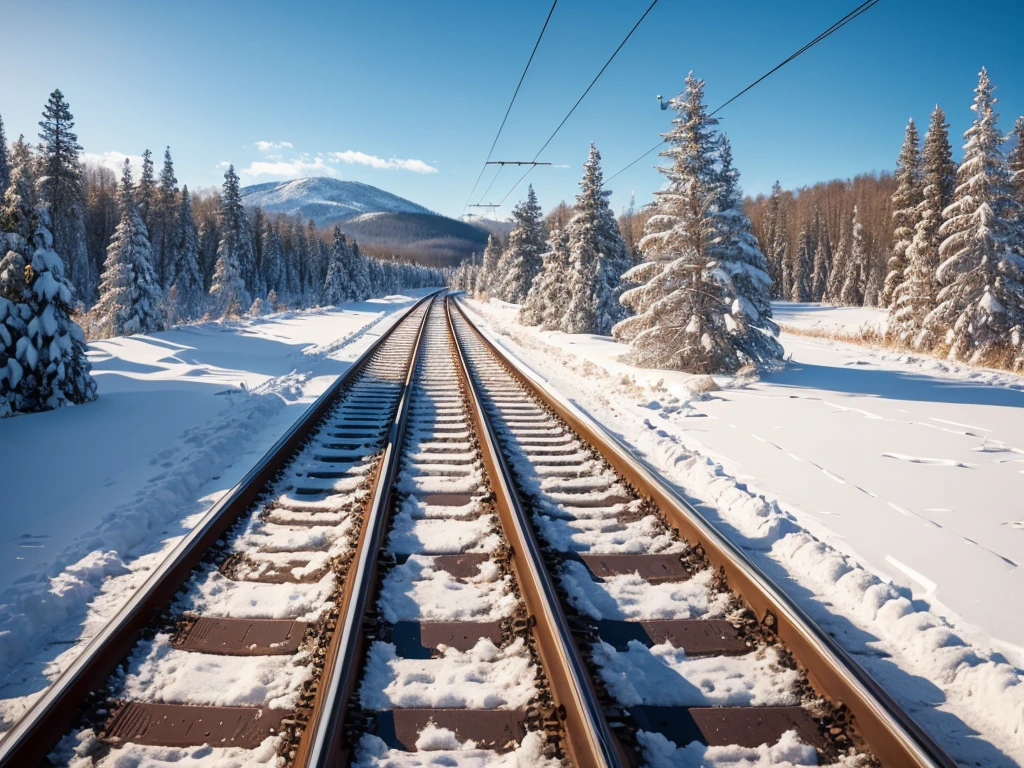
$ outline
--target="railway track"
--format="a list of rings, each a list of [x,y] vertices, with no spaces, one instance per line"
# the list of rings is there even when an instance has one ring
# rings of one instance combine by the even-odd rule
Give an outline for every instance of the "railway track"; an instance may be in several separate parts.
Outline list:
[[[137,596],[0,743],[0,768],[54,762],[73,766],[163,764],[190,758],[189,765],[544,765],[615,766],[716,760],[739,754],[806,764],[945,766],[954,764],[826,635],[660,479],[586,417],[483,337],[454,300],[435,296],[422,300],[356,363],[165,563]]]

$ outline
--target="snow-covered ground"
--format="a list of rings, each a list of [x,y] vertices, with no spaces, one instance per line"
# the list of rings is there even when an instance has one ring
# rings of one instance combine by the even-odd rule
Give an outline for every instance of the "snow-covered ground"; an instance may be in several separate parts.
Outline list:
[[[96,402],[73,408],[0,420],[0,519],[5,533],[0,543],[0,731],[5,730],[57,673],[69,664],[82,646],[210,505],[234,485],[319,394],[414,301],[411,296],[395,296],[331,309],[284,313],[233,323],[185,326],[157,334],[97,341],[88,348],[101,397]]]
[[[693,395],[694,378],[682,373],[636,369],[619,359],[628,350],[606,337],[541,332],[514,323],[514,305],[468,303],[503,346],[615,433],[692,499],[878,678],[957,760],[969,765],[1006,766],[1024,763],[1024,627],[1020,565],[1024,557],[1024,378],[876,349],[786,333],[781,338],[792,360],[783,370],[756,378],[719,378],[717,391]],[[780,304],[775,319],[792,327],[852,331],[882,322],[880,311]]]

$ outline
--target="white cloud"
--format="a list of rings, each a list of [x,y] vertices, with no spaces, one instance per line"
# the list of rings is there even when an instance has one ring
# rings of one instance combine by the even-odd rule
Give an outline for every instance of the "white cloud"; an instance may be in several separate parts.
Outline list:
[[[82,154],[82,159],[85,164],[107,168],[114,172],[120,179],[125,159],[129,159],[133,174],[136,180],[141,172],[142,160],[141,155],[128,155],[115,151],[111,151],[100,154],[86,152]]]
[[[378,169],[392,170],[397,169],[406,170],[422,174],[438,173],[437,169],[418,159],[402,159],[394,157],[387,159],[357,151],[348,150],[343,152],[334,152],[328,153],[328,157],[334,162],[363,165]]]
[[[306,154],[293,160],[261,161],[255,161],[247,168],[240,170],[240,174],[247,177],[274,176],[292,178],[316,175],[339,176],[337,169],[327,164],[322,156],[311,157]]]
[[[256,148],[261,152],[266,152],[275,149],[293,148],[293,144],[291,142],[283,141],[278,143],[265,141],[256,141],[255,144]]]

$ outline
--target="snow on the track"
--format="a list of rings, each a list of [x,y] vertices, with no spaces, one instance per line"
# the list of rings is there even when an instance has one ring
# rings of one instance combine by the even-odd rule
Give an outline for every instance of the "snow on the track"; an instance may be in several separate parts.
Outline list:
[[[697,502],[701,511],[811,613],[959,761],[970,765],[1013,766],[1024,762],[1024,622],[1020,613],[1024,555],[1024,379],[1008,374],[828,340],[783,333],[782,340],[793,359],[783,370],[755,378],[716,378],[720,391],[702,379],[675,372],[637,369],[618,359],[628,350],[607,337],[541,332],[514,323],[515,306],[471,301],[469,305],[506,349],[621,439]],[[779,305],[776,320],[794,327],[854,331],[881,318],[878,310],[847,310],[816,306]]]
[[[457,579],[447,572],[433,567],[434,557],[413,554],[406,562],[391,569],[384,578],[378,603],[379,608],[385,620],[392,624],[402,621],[428,622],[433,621],[498,621],[512,614],[518,602],[516,595],[510,591],[510,577],[502,576],[497,562],[487,561],[481,564],[477,576],[463,580]]]
[[[78,654],[84,644],[214,502],[233,486],[324,389],[412,303],[413,297],[397,296],[324,310],[289,312],[236,322],[183,326],[161,333],[94,342],[88,347],[101,397],[93,404],[0,420],[0,485],[5,489],[0,514],[5,533],[0,546],[0,731],[4,730]],[[59,476],[45,457],[62,456]],[[294,533],[296,537],[320,535],[314,530]],[[316,608],[310,603],[302,612],[313,616]],[[314,592],[324,585],[305,585]]]
[[[360,703],[365,709],[378,710],[405,708],[506,709],[526,706],[537,695],[535,666],[520,638],[500,649],[486,638],[481,638],[473,649],[463,652],[448,647],[435,659],[410,659],[397,657],[394,644],[377,641],[370,648],[360,689]]]
[[[544,757],[544,739],[540,732],[529,732],[515,751],[502,754],[489,750],[477,749],[474,742],[468,741],[460,744],[454,733],[443,728],[429,727],[422,732],[416,746],[419,751],[413,752],[389,749],[383,740],[371,735],[364,735],[359,744],[352,768],[435,768],[555,768],[561,765],[559,760]]]
[[[256,768],[260,766],[279,768],[281,763],[276,753],[277,736],[267,737],[255,750],[231,748],[218,748],[205,745],[199,747],[175,748],[134,745],[130,751],[113,749],[96,763],[93,756],[97,749],[98,740],[93,730],[89,729],[80,733],[73,741],[71,737],[65,738],[55,752],[56,756],[70,768]]]

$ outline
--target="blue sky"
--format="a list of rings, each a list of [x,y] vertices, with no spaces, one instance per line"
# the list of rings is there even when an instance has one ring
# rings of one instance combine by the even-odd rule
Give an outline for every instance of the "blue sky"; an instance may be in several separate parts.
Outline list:
[[[4,35],[5,76],[0,79],[0,111],[11,141],[21,132],[34,139],[41,109],[51,89],[61,87],[72,107],[80,141],[89,154],[112,160],[171,145],[179,180],[195,188],[221,183],[224,163],[233,162],[247,184],[307,175],[332,175],[375,185],[449,215],[460,215],[546,14],[549,0],[506,2],[327,1],[313,2],[171,2],[4,0],[5,28],[29,32]],[[998,88],[1000,127],[1007,132],[1024,108],[1024,59],[1018,42],[1024,25],[1024,2],[1000,0],[981,5],[939,0],[882,0],[878,5],[719,113],[748,193],[766,192],[777,177],[787,188],[894,165],[908,116],[924,128],[936,101],[946,110],[958,152],[979,70],[985,64]],[[709,104],[716,107],[857,5],[856,0],[736,0],[732,2],[660,1],[540,159],[555,164],[530,175],[544,209],[574,195],[589,144],[596,141],[609,176],[656,142],[672,114],[658,110],[655,94],[676,94],[690,69],[706,80]],[[648,4],[649,0],[560,0],[496,149],[494,159],[531,159]],[[632,191],[643,204],[661,184],[653,154],[613,181],[615,210],[627,205]],[[483,202],[499,202],[519,175],[505,169]],[[526,190],[521,187],[506,200],[504,215]]]

